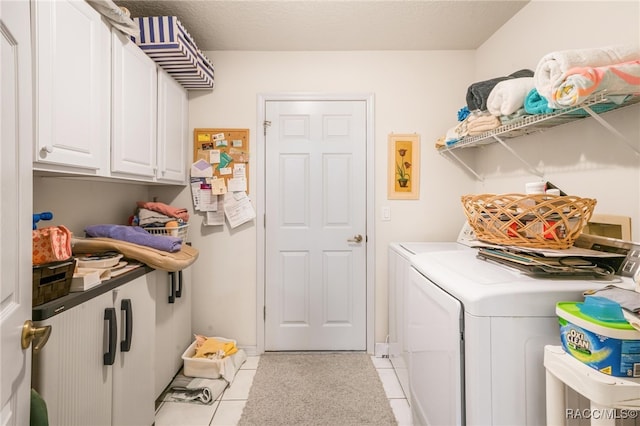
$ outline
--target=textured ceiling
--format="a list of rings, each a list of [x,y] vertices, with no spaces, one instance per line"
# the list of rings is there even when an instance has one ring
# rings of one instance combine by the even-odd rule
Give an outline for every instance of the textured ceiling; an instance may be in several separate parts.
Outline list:
[[[208,0],[113,0],[117,5],[128,7],[132,17],[173,15],[178,17],[201,50],[306,51],[396,50],[459,50],[476,49],[507,21],[527,4],[528,0],[507,1],[451,0],[443,1],[421,0]]]

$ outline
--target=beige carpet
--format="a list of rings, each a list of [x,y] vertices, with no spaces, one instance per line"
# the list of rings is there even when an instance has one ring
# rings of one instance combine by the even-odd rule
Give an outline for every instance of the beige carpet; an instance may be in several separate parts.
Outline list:
[[[376,370],[368,354],[361,353],[268,353],[261,356],[249,395],[238,425],[396,425],[396,421]]]

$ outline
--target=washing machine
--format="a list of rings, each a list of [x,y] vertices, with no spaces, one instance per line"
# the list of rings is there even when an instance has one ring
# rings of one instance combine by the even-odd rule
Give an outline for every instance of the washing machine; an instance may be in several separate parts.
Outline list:
[[[612,283],[632,289],[631,278],[617,276],[614,281],[602,281],[578,279],[544,279],[530,276],[508,267],[476,258],[477,250],[469,248],[420,253],[410,256],[411,267],[405,280],[407,328],[405,334],[409,375],[409,392],[414,425],[545,425],[545,372],[543,364],[543,349],[546,344],[560,345],[558,320],[554,311],[557,301],[582,301],[584,290],[601,288]]]
[[[387,353],[403,391],[409,401],[409,390],[408,354],[405,336],[406,332],[406,282],[411,265],[410,259],[417,254],[431,252],[464,250],[468,248],[458,242],[403,242],[403,243],[390,243],[388,251],[388,328]]]

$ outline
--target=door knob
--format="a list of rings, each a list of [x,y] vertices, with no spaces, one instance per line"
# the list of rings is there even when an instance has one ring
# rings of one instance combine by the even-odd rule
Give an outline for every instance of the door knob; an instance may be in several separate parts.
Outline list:
[[[348,239],[347,242],[351,242],[358,243],[362,242],[363,238],[362,235],[358,234],[352,238]]]
[[[51,326],[35,327],[31,320],[26,320],[23,326],[21,339],[21,343],[22,349],[27,349],[34,339],[37,338],[39,339],[33,348],[34,353],[37,353],[47,342],[50,336],[51,332]]]

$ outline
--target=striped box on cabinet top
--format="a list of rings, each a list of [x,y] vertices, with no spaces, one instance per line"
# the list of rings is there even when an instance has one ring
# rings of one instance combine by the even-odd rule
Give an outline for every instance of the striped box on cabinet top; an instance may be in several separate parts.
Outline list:
[[[157,16],[155,17],[141,17],[133,18],[140,28],[140,38],[132,37],[130,38],[151,58],[187,89],[213,89],[213,66],[197,47],[195,42],[176,16]]]
[[[214,70],[213,66],[208,59],[202,52],[198,51],[198,60],[196,68],[176,68],[168,71],[176,81],[180,82],[186,89],[210,89],[214,87]]]

